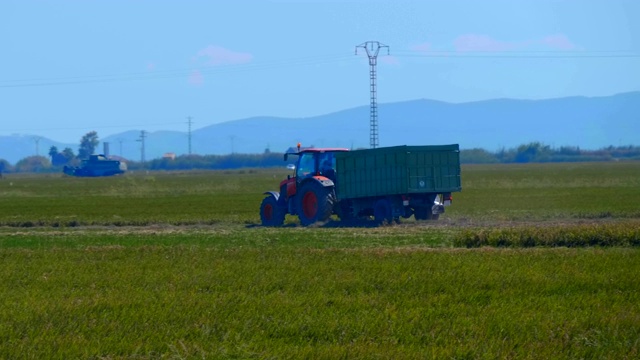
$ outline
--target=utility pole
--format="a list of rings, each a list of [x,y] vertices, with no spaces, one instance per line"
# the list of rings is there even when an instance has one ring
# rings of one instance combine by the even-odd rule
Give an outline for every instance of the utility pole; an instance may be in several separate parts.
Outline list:
[[[142,167],[144,167],[145,159],[145,139],[147,135],[145,130],[142,130],[140,136],[141,137],[137,140],[135,141],[141,142],[141,161]]]
[[[356,48],[356,55],[358,55],[358,48],[362,48],[365,50],[369,60],[370,70],[370,148],[376,148],[379,144],[378,130],[377,97],[377,87],[376,80],[377,76],[376,72],[377,62],[377,57],[381,48],[386,48],[389,55],[389,47],[377,41],[368,41],[355,47]]]
[[[122,146],[123,140],[121,139],[116,140],[118,141],[119,145],[119,154],[121,158],[122,156]]]
[[[187,123],[188,125],[188,154],[191,155],[192,153],[192,134],[191,130],[192,126],[192,117],[190,116],[187,117],[188,121]]]

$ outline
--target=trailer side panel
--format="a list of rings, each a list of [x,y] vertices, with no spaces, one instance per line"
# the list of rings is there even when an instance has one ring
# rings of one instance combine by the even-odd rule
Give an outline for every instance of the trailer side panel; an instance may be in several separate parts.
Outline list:
[[[435,193],[454,192],[461,190],[459,151],[459,146],[456,144],[436,146],[400,146],[336,153],[336,166],[337,178],[336,191],[339,199],[347,199],[406,194]]]

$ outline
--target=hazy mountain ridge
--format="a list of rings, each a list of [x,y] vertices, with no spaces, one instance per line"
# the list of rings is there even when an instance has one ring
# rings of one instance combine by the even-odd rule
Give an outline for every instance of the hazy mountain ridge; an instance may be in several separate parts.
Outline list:
[[[553,146],[577,146],[587,149],[595,149],[611,145],[637,145],[640,141],[640,91],[604,97],[572,97],[542,100],[497,99],[463,103],[449,103],[425,99],[379,104],[379,146],[459,143],[462,149],[483,148],[493,151],[503,147],[508,148],[536,141]],[[348,147],[369,147],[369,106],[361,106],[324,115],[302,118],[254,117],[216,124],[192,131],[192,154],[261,153],[267,148],[273,151],[283,151],[301,141],[305,145]],[[0,158],[15,164],[19,159],[36,154],[36,138],[38,154],[46,156],[52,144],[62,150],[67,146],[77,152],[78,144],[65,144],[37,135],[0,136]],[[145,142],[145,160],[161,157],[167,151],[179,155],[188,153],[188,137],[186,132],[170,131],[149,132]],[[101,142],[110,142],[110,153],[137,161],[141,159],[140,129],[100,138]],[[103,152],[101,143],[96,152]]]

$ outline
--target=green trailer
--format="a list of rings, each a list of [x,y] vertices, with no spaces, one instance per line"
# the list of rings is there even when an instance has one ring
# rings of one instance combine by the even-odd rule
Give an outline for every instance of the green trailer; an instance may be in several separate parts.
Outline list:
[[[287,214],[298,216],[302,225],[327,221],[332,214],[338,215],[341,220],[360,218],[371,218],[380,223],[393,221],[414,216],[416,220],[436,220],[452,202],[452,193],[461,190],[459,146],[455,144],[434,146],[400,146],[351,151],[340,148],[308,148],[285,154],[285,161],[292,156],[297,157],[297,163],[289,166],[295,172],[280,183],[280,191],[266,192],[260,210],[262,224],[268,226],[281,226]]]
[[[341,211],[353,216],[371,215],[379,219],[392,219],[414,215],[418,220],[436,219],[444,210],[444,206],[451,204],[451,193],[461,191],[461,176],[459,154],[459,145],[426,146],[400,146],[336,153],[336,196],[341,204]]]
[[[339,199],[349,199],[404,194],[446,193],[461,191],[459,151],[458,145],[445,145],[441,146],[400,146],[336,153],[336,165],[337,178],[341,180],[336,185],[336,192]]]

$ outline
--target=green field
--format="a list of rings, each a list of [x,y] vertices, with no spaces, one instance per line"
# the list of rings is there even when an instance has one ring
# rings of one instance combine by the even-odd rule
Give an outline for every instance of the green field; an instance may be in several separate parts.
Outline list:
[[[437,223],[408,220],[388,226],[343,227],[336,221],[321,227],[300,228],[296,218],[288,218],[284,228],[259,227],[258,211],[263,191],[276,189],[286,170],[254,170],[176,173],[140,172],[112,178],[70,178],[57,175],[5,176],[0,184],[0,359],[37,358],[153,359],[158,358],[454,358],[589,358],[634,359],[640,355],[640,176],[640,162],[615,163],[463,166],[463,190]]]

